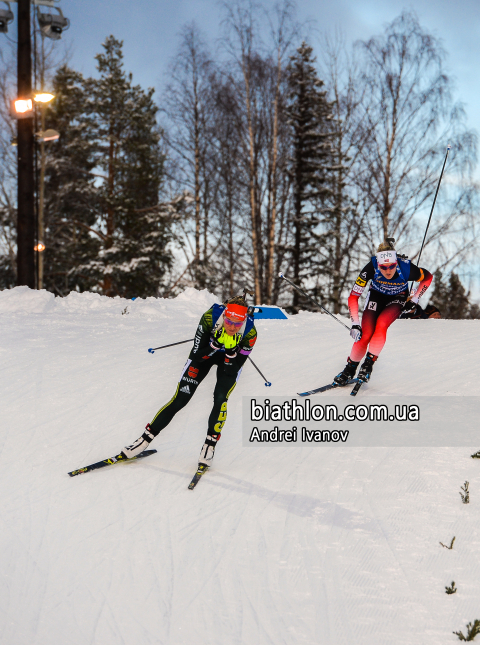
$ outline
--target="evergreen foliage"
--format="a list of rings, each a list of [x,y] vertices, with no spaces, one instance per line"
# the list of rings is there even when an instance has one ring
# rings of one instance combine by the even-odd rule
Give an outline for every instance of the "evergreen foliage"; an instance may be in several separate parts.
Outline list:
[[[97,191],[101,215],[102,245],[97,259],[87,265],[87,270],[96,271],[102,291],[107,295],[121,295],[125,297],[156,295],[160,280],[172,261],[166,248],[170,239],[165,212],[157,208],[164,161],[160,145],[161,133],[156,123],[157,108],[152,99],[154,90],[150,88],[147,92],[132,84],[132,75],[125,72],[123,65],[122,42],[109,35],[104,44],[104,52],[97,55],[99,78],[87,80],[86,89],[89,98],[88,119],[90,134],[95,141],[95,164],[103,176],[103,180]]]
[[[123,65],[122,43],[110,35],[103,44],[104,52],[97,56],[99,77],[85,79],[78,73],[64,66],[58,70],[54,81],[56,100],[49,116],[49,125],[62,133],[58,145],[50,147],[47,174],[45,281],[46,288],[62,295],[73,289],[101,291],[104,295],[119,295],[126,297],[157,295],[163,277],[171,264],[171,254],[168,247],[171,237],[169,223],[182,202],[159,204],[158,200],[162,185],[164,156],[161,147],[161,131],[156,122],[157,109],[153,100],[153,88],[146,91],[132,83],[132,74],[126,74]]]
[[[476,619],[473,623],[468,623],[466,627],[467,631],[467,635],[465,637],[461,631],[457,632],[452,632],[458,636],[459,640],[464,641],[473,641],[476,635],[480,634],[480,620]]]
[[[72,290],[83,291],[96,288],[96,276],[82,266],[88,258],[96,258],[100,248],[100,241],[97,235],[92,234],[98,217],[98,200],[93,171],[95,164],[93,153],[94,146],[85,117],[86,99],[83,76],[65,65],[58,69],[54,79],[54,91],[56,99],[47,113],[47,126],[61,133],[58,141],[46,147],[47,161],[45,183],[45,217],[44,288],[60,295],[66,295]]]
[[[448,283],[443,280],[443,276],[441,271],[437,270],[434,275],[434,286],[431,299],[432,304],[438,308],[441,313],[443,318],[450,319],[465,319],[480,318],[480,307],[476,304],[471,304],[469,300],[470,293],[465,290],[458,275],[453,272],[449,275]]]
[[[288,68],[289,98],[287,109],[288,122],[292,130],[292,154],[289,172],[292,182],[293,219],[294,235],[291,250],[293,265],[293,281],[300,286],[309,278],[316,277],[325,267],[325,260],[320,260],[319,247],[326,244],[326,235],[321,230],[320,225],[324,222],[327,209],[327,202],[332,195],[331,186],[332,160],[332,131],[330,123],[332,116],[332,105],[327,101],[326,92],[322,90],[323,83],[318,77],[311,47],[304,42],[292,57]],[[294,292],[292,311],[297,311],[300,301],[298,293]],[[312,308],[307,302],[301,301],[302,308]]]
[[[463,487],[462,485],[461,490],[463,492],[459,492],[460,497],[461,495],[462,503],[467,504],[468,504],[470,500],[469,497],[469,482],[465,481]]]

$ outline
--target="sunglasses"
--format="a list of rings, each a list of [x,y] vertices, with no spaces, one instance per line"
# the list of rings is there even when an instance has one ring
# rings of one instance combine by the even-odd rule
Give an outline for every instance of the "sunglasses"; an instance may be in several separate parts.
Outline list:
[[[235,328],[239,328],[243,325],[243,321],[239,322],[235,322],[230,319],[226,317],[224,318],[224,322],[235,327]]]
[[[395,264],[383,265],[379,265],[379,268],[386,271],[391,270],[397,267],[397,263],[393,263]]]

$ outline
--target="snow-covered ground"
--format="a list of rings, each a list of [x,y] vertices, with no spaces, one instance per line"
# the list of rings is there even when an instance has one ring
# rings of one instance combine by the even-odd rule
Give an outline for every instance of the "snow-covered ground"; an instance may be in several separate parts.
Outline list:
[[[266,394],[262,380],[248,362],[229,404],[229,414],[212,468],[193,492],[187,490],[204,437],[212,399],[213,371],[190,403],[153,442],[159,453],[142,461],[69,478],[66,472],[112,455],[141,434],[146,423],[171,396],[190,346],[184,345],[149,354],[147,348],[193,337],[198,318],[215,301],[211,294],[190,290],[173,300],[128,301],[81,293],[55,299],[51,294],[18,288],[0,293],[2,426],[0,437],[0,644],[5,645],[238,645],[437,645],[459,642],[453,632],[480,617],[480,461],[469,457],[480,445],[469,448],[355,448],[344,445],[291,447],[284,445],[242,447],[241,425],[242,396]],[[390,330],[387,345],[374,371],[367,395],[480,396],[480,321],[397,321]],[[273,384],[269,395],[287,395],[327,383],[343,366],[351,345],[347,332],[325,315],[304,313],[284,321],[258,321],[259,338],[252,357]],[[470,482],[470,504],[462,504],[458,491],[466,479]],[[462,433],[462,418],[451,418],[452,433]],[[454,595],[444,593],[453,580],[459,590]],[[449,544],[455,535],[453,550],[444,549],[439,543]]]

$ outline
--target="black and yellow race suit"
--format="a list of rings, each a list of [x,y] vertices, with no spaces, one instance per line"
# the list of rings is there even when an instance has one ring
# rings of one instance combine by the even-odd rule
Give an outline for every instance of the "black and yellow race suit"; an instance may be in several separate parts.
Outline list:
[[[217,365],[217,379],[213,395],[214,402],[208,421],[208,434],[221,432],[227,417],[227,401],[237,382],[244,364],[252,350],[257,338],[257,334],[252,317],[248,315],[244,326],[240,331],[242,337],[239,343],[236,357],[225,365],[225,350],[214,351],[210,345],[211,336],[214,331],[223,325],[223,316],[224,306],[216,304],[203,315],[197,328],[193,346],[172,399],[159,410],[150,424],[150,429],[153,435],[157,436],[170,422],[176,413],[188,403],[194,394],[198,386],[208,374],[213,365]]]

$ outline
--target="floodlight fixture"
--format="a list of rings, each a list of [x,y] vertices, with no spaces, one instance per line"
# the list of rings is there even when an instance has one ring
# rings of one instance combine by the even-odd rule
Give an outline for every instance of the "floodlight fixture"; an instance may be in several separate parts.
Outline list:
[[[34,250],[37,252],[41,252],[45,251],[46,247],[44,243],[41,241],[39,241],[37,245],[34,246]]]
[[[35,102],[45,104],[49,102],[55,98],[53,94],[45,92],[41,92],[39,93],[35,93],[33,98]]]
[[[10,8],[9,2],[5,2],[3,3],[7,5],[8,9],[0,8],[0,33],[8,33],[8,25],[14,20],[14,15]]]
[[[35,135],[38,142],[43,143],[41,142],[55,141],[59,139],[60,135],[58,132],[52,129],[46,129],[48,130],[36,132]]]
[[[52,39],[57,40],[61,38],[62,32],[68,29],[70,24],[69,19],[63,16],[62,10],[58,7],[54,7],[59,14],[41,12],[39,7],[37,5],[37,18],[41,31],[43,35]]]
[[[30,98],[19,98],[12,100],[10,106],[10,113],[13,118],[20,119],[32,118],[34,113],[33,100]]]

